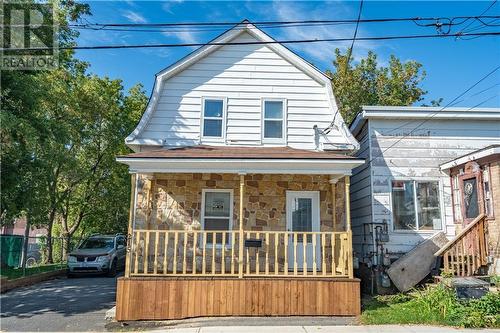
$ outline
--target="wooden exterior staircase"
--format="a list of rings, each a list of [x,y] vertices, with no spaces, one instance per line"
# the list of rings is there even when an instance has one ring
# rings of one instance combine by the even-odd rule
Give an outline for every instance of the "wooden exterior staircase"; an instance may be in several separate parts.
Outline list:
[[[488,256],[485,220],[486,216],[482,213],[476,218],[456,236],[438,251],[434,256],[442,256],[443,260],[444,272],[456,276],[472,276],[478,273],[479,268],[487,264],[487,256]]]

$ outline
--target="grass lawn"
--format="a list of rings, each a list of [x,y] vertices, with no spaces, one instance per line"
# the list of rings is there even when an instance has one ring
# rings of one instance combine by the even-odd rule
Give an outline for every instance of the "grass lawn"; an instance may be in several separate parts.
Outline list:
[[[42,265],[34,267],[26,268],[26,276],[39,274],[45,272],[57,270],[65,267],[64,265],[58,264],[48,264],[46,265]],[[0,275],[9,279],[13,279],[18,278],[23,276],[23,268],[18,268],[4,267],[0,269]]]
[[[407,324],[440,325],[460,327],[500,327],[500,294],[496,292],[491,292],[479,300],[458,300],[454,290],[441,285],[416,290],[411,293],[382,296],[377,296],[365,302],[363,311],[360,319],[363,324],[379,325],[386,324]]]

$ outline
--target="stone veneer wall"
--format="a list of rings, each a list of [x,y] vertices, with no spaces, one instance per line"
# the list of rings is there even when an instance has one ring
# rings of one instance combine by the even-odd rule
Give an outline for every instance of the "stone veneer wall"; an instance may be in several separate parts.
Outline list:
[[[233,189],[234,197],[233,220],[233,229],[237,229],[239,221],[239,175],[231,174],[208,174],[186,173],[184,174],[155,174],[151,176],[139,175],[138,180],[135,219],[135,229],[158,229],[167,230],[172,229],[197,230],[201,228],[201,209],[202,189]],[[250,174],[245,176],[244,217],[244,229],[255,231],[284,231],[286,227],[286,190],[303,191],[320,191],[320,209],[321,231],[333,231],[332,209],[333,211],[331,187],[328,175],[288,175]],[[345,220],[344,183],[342,179],[336,185],[336,231],[345,231]]]

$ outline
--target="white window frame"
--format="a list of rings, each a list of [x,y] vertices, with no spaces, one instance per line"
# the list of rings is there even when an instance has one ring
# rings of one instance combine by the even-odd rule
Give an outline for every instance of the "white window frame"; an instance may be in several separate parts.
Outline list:
[[[271,144],[286,145],[287,141],[287,99],[283,98],[261,98],[261,141],[264,145],[265,143]],[[265,120],[282,120],[282,138],[265,138]],[[282,102],[282,119],[272,118],[265,118],[265,101],[277,101]]]
[[[433,234],[436,232],[445,230],[446,226],[444,206],[444,192],[442,180],[439,178],[425,178],[419,179],[411,178],[399,177],[390,179],[390,191],[389,191],[392,231],[394,233],[400,233],[405,234],[410,233]],[[395,181],[412,181],[415,185],[419,182],[438,182],[440,215],[441,221],[441,229],[423,230],[419,230],[418,211],[418,205],[416,193],[416,186],[414,186],[414,190],[413,192],[414,198],[416,225],[417,229],[413,230],[396,229],[394,221],[393,200],[393,189],[392,182]]]
[[[201,222],[201,230],[205,232],[205,194],[213,192],[226,193],[230,193],[230,203],[229,218],[229,222],[228,231],[233,230],[233,220],[234,198],[234,189],[202,189],[201,210],[201,214],[200,218]],[[232,238],[230,232],[228,235],[228,241],[225,245],[227,249],[232,247]],[[218,217],[216,216],[211,216],[208,218],[228,218],[225,216]],[[202,235],[200,235],[199,243],[202,244],[203,240]],[[216,244],[216,248],[222,248],[222,244]],[[206,247],[212,247],[214,243],[208,244],[207,242]]]
[[[201,105],[200,128],[200,137],[202,142],[225,142],[226,135],[227,103],[227,97],[207,96],[203,96],[201,99]],[[222,129],[220,137],[208,136],[204,135],[204,119],[213,120],[221,120],[217,117],[205,117],[205,101],[210,100],[222,101],[223,105],[222,116]]]

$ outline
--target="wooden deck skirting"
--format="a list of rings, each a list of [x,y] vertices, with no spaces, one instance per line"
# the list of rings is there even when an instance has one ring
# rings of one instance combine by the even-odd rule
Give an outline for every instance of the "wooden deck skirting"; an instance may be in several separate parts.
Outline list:
[[[146,277],[118,278],[117,293],[116,320],[120,321],[133,320],[155,320],[178,319],[208,316],[301,316],[305,315],[316,316],[354,316],[360,314],[360,283],[359,279],[341,278],[251,278],[211,277],[168,277]]]

